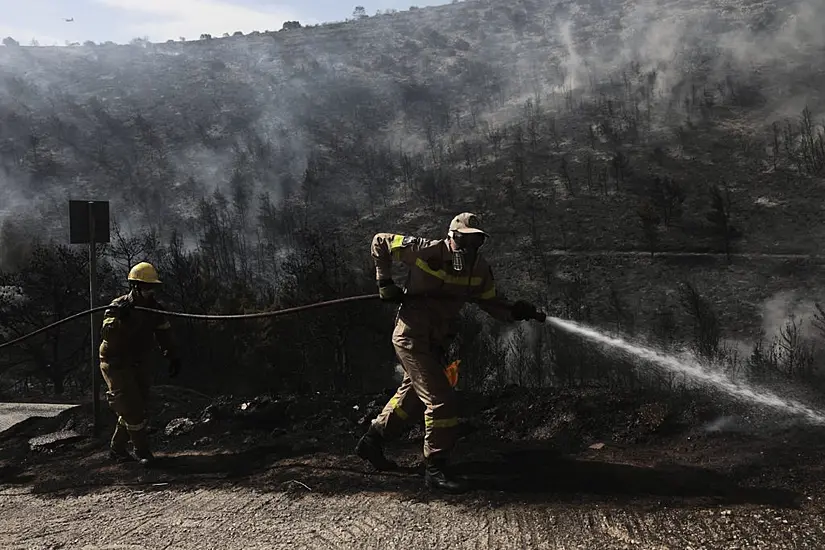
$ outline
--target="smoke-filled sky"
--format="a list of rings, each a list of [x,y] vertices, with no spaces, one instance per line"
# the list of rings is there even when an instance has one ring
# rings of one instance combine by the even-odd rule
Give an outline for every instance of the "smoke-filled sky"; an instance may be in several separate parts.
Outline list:
[[[85,41],[126,43],[134,38],[148,38],[155,43],[178,38],[196,39],[204,32],[220,37],[223,33],[280,30],[284,21],[297,20],[304,24],[338,21],[351,17],[355,6],[363,6],[368,15],[374,15],[377,10],[407,10],[412,4],[420,7],[445,4],[448,0],[372,0],[344,2],[336,0],[42,0],[0,0],[0,38],[10,36],[26,46],[35,38],[40,45],[64,45],[67,41],[81,43]]]

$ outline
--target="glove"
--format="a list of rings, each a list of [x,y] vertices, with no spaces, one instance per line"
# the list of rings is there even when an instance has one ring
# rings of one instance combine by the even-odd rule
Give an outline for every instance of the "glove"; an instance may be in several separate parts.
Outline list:
[[[181,369],[181,362],[179,358],[175,357],[169,361],[169,370],[168,370],[170,378],[175,378],[179,373]]]
[[[129,300],[123,300],[116,305],[111,311],[115,318],[119,319],[124,320],[130,315],[132,309],[133,303]]]
[[[379,295],[382,301],[401,303],[403,296],[403,290],[394,283],[392,279],[378,281]]]
[[[519,300],[514,303],[511,310],[513,318],[518,321],[537,318],[538,314],[537,310],[535,306],[523,300]]]

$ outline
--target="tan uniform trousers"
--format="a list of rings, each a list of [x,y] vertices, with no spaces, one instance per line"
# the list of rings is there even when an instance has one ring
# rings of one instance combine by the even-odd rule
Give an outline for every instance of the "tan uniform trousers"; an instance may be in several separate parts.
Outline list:
[[[373,425],[386,438],[391,439],[399,434],[403,425],[408,419],[420,417],[423,411],[425,425],[424,456],[428,457],[438,454],[448,454],[456,444],[458,423],[456,396],[445,374],[441,356],[431,351],[413,351],[394,344],[395,350],[405,372],[404,379],[394,395],[388,402],[379,416],[373,421]]]
[[[147,412],[151,379],[149,367],[146,361],[131,362],[118,360],[111,362],[101,361],[100,368],[103,377],[108,387],[107,398],[109,406],[118,416],[118,422],[113,439],[113,444],[122,443],[119,433],[121,427],[126,428],[136,448],[145,446],[144,437],[147,420]]]

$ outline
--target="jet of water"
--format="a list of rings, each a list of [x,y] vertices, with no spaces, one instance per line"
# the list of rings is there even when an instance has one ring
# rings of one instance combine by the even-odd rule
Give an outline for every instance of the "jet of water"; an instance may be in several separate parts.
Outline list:
[[[707,370],[695,359],[681,359],[641,345],[631,343],[623,339],[606,335],[597,330],[572,321],[547,316],[547,322],[567,332],[577,334],[595,342],[615,348],[656,364],[671,371],[683,374],[696,381],[715,386],[735,398],[775,409],[784,413],[800,416],[811,423],[825,426],[825,414],[817,411],[797,401],[785,400],[774,394],[763,390],[756,390],[733,382],[721,373]]]

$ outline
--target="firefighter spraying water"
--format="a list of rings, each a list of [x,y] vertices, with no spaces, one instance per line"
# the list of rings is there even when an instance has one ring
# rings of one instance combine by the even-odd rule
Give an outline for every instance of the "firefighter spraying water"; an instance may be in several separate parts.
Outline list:
[[[424,416],[425,432],[423,452],[425,460],[425,483],[433,489],[459,493],[466,488],[447,471],[447,461],[457,438],[458,416],[454,386],[458,363],[451,364],[445,372],[446,350],[456,331],[455,322],[463,305],[472,300],[495,319],[506,322],[534,319],[544,321],[544,315],[538,313],[535,306],[525,301],[508,302],[497,288],[491,267],[479,252],[489,235],[479,227],[478,216],[463,212],[452,219],[445,239],[433,240],[390,233],[377,233],[372,240],[371,254],[375,264],[377,284],[381,299],[390,302],[403,302],[398,310],[392,343],[404,371],[403,380],[395,393],[358,443],[356,453],[379,470],[394,470],[398,465],[384,456],[384,442],[398,436],[404,423]],[[406,288],[402,290],[391,278],[391,264],[394,259],[410,268]]]
[[[461,213],[451,221],[446,238],[434,240],[391,233],[377,233],[372,240],[371,255],[375,265],[378,294],[342,298],[281,310],[238,315],[207,315],[167,311],[154,299],[154,290],[161,282],[154,267],[146,262],[134,266],[129,275],[130,292],[101,307],[79,313],[0,345],[1,350],[69,321],[105,309],[100,350],[100,368],[108,388],[107,397],[111,408],[119,417],[110,445],[110,453],[116,460],[132,460],[126,446],[131,440],[136,458],[146,465],[153,459],[147,436],[146,406],[149,390],[146,352],[156,340],[169,361],[169,376],[176,376],[181,365],[167,316],[222,321],[271,317],[351,302],[376,299],[399,305],[391,341],[405,373],[399,387],[355,447],[356,454],[379,470],[392,470],[398,466],[384,455],[384,444],[399,435],[403,424],[423,417],[425,429],[423,452],[425,459],[425,484],[432,489],[456,493],[468,488],[448,470],[447,463],[457,437],[458,415],[455,391],[460,360],[447,364],[446,349],[457,331],[454,323],[464,303],[475,303],[497,320],[506,322],[534,320],[582,337],[609,349],[630,354],[658,368],[685,375],[693,381],[719,389],[737,399],[801,417],[813,424],[825,426],[825,414],[796,401],[783,399],[771,393],[731,381],[720,372],[707,368],[691,357],[677,357],[609,335],[578,323],[546,315],[524,300],[509,302],[496,286],[492,270],[480,252],[489,237],[472,213]],[[407,265],[409,272],[404,290],[391,279],[392,261]]]

